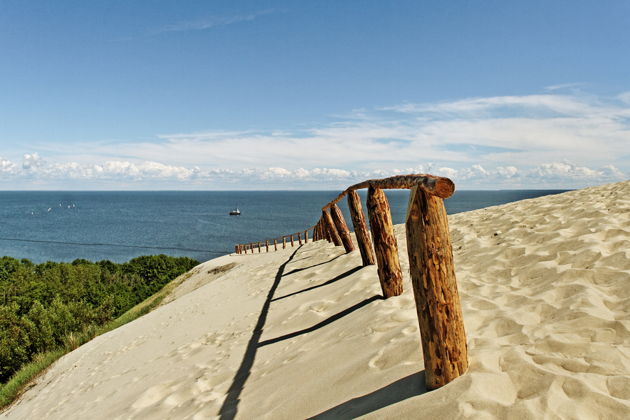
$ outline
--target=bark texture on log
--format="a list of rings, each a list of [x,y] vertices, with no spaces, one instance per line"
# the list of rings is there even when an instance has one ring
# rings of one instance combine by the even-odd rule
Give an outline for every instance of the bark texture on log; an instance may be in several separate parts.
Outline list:
[[[368,230],[362,209],[360,197],[356,191],[350,191],[348,194],[348,204],[355,234],[362,259],[363,266],[371,265],[375,265],[375,258]]]
[[[455,192],[455,186],[451,179],[427,174],[411,174],[407,175],[401,175],[385,178],[368,180],[351,186],[342,192],[334,199],[322,208],[324,211],[342,199],[351,191],[372,187],[382,189],[408,189],[416,186],[422,189],[429,194],[436,195],[442,198],[448,198]]]
[[[323,211],[323,217],[326,227],[326,231],[327,231],[331,241],[335,246],[341,246],[342,244],[341,239],[338,233],[331,216],[328,211]]]
[[[396,238],[394,234],[392,221],[389,204],[383,190],[370,187],[368,191],[367,201],[368,213],[372,233],[372,237],[378,268],[378,274],[384,298],[400,295],[403,291],[402,280],[402,273],[400,267]]]
[[[339,235],[343,245],[346,252],[347,253],[354,251],[354,246],[351,238],[349,230],[342,213],[338,205],[334,204],[330,209],[330,213]]]
[[[427,194],[419,188],[413,188],[410,193],[410,198],[406,224],[407,244],[411,276],[419,323],[425,368],[426,388],[433,389],[443,386],[464,373],[468,367],[467,346],[461,307],[456,280],[446,212],[441,198]]]
[[[324,234],[326,240],[330,243],[332,243],[332,237],[330,234],[327,223],[324,221],[322,227]]]

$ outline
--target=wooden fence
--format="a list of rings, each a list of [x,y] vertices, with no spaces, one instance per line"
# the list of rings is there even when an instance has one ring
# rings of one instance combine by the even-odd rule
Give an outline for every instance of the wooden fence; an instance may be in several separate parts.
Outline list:
[[[411,279],[419,322],[425,369],[426,384],[429,389],[441,387],[464,373],[468,367],[467,347],[461,308],[457,287],[447,218],[443,200],[453,194],[455,187],[451,179],[424,174],[412,174],[364,181],[349,187],[322,208],[322,215],[315,225],[303,231],[260,242],[235,245],[236,254],[260,253],[262,246],[269,252],[270,241],[276,251],[280,240],[283,248],[287,248],[287,237],[293,247],[295,236],[300,244],[308,242],[308,232],[312,231],[312,241],[326,240],[337,246],[343,246],[347,254],[355,249],[348,226],[337,203],[347,196],[350,214],[363,266],[376,264],[382,292],[385,298],[399,295],[403,292],[402,275],[389,204],[383,189],[410,189],[410,194],[405,226]],[[356,190],[368,188],[366,205],[371,232],[371,241],[363,212],[360,198]]]

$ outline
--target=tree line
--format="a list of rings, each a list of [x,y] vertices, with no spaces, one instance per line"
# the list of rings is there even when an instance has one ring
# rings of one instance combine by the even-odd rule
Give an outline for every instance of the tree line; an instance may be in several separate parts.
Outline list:
[[[72,335],[100,326],[118,317],[131,308],[157,292],[167,283],[199,264],[196,260],[186,257],[172,257],[164,255],[136,257],[125,263],[119,264],[106,260],[95,262],[79,259],[69,263],[46,262],[41,264],[35,264],[26,259],[19,260],[9,257],[0,257],[0,383],[5,383],[24,364],[30,361],[38,354],[67,344]]]

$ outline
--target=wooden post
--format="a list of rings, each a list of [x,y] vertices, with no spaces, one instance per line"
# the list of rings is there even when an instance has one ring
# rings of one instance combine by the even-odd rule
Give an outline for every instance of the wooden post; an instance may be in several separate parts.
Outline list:
[[[348,194],[348,205],[358,246],[361,254],[363,266],[372,265],[376,264],[373,250],[364,215],[362,209],[360,197],[356,191],[350,191]]]
[[[301,247],[302,243],[302,240],[301,233],[299,232],[297,233],[298,241],[298,242]]]
[[[277,239],[274,239],[274,251],[277,251],[278,250],[277,243]]]
[[[283,243],[283,249],[287,248],[286,247],[286,236],[284,236],[282,237]]]
[[[354,246],[352,241],[348,227],[345,221],[342,213],[338,205],[334,204],[330,209],[331,216],[336,227],[343,245],[346,252],[347,253],[354,251]]]
[[[322,226],[322,222],[321,217],[317,225],[317,232],[318,240],[326,239],[325,238],[325,236],[323,232]]]
[[[266,248],[266,252],[269,252],[269,240],[266,240],[266,244],[265,242]]]
[[[262,246],[261,242],[258,242],[258,252],[261,253],[261,244]]]
[[[308,230],[305,230],[304,233],[304,242],[307,243],[308,243]]]
[[[424,361],[426,385],[429,390],[443,386],[464,373],[468,369],[467,346],[462,313],[453,263],[452,248],[449,233],[447,215],[441,198],[428,194],[416,187],[411,190],[406,225],[407,246],[410,266],[410,271],[419,322]]]
[[[324,222],[326,227],[326,231],[327,231],[331,241],[333,242],[335,246],[341,246],[342,244],[341,239],[338,233],[331,216],[328,211],[322,211]]]
[[[378,268],[378,274],[384,298],[400,295],[403,291],[402,282],[402,276],[399,261],[396,238],[394,234],[392,220],[388,201],[382,189],[377,189],[370,186],[368,190],[367,202],[368,214],[372,233],[372,237]]]
[[[291,247],[294,247],[294,236],[292,233],[290,236]]]

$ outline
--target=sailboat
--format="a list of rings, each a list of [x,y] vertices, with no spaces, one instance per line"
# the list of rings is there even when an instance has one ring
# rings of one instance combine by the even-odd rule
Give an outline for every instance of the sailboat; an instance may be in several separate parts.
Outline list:
[[[230,214],[228,215],[233,216],[240,216],[241,214],[240,210],[236,207],[228,213]]]

